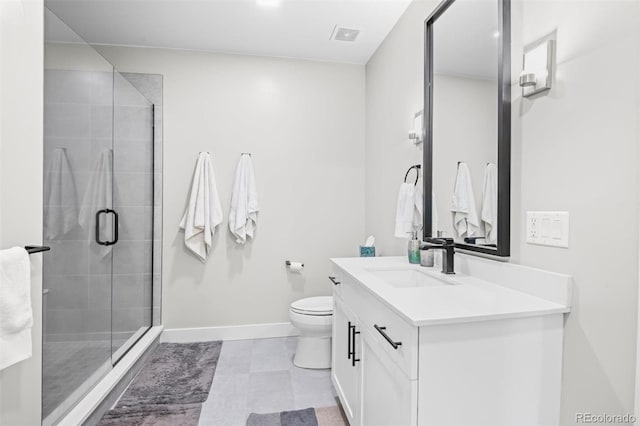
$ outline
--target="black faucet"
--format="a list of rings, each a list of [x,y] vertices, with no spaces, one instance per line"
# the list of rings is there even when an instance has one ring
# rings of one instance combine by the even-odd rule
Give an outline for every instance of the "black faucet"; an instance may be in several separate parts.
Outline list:
[[[443,256],[442,269],[442,273],[450,275],[451,274],[455,274],[454,269],[454,259],[455,249],[454,242],[453,238],[438,238],[428,237],[425,241],[430,244],[429,249],[440,249],[444,251]]]

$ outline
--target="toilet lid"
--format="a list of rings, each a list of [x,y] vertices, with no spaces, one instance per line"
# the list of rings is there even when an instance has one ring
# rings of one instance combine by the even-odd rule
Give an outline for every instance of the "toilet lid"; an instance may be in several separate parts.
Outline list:
[[[307,315],[331,315],[333,311],[333,296],[321,296],[319,297],[312,297],[298,300],[291,303],[291,310],[294,312]]]

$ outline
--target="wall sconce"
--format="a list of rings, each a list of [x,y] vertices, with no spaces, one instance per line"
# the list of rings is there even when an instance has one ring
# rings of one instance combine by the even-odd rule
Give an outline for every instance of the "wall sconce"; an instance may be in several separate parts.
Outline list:
[[[553,66],[555,51],[555,40],[547,38],[542,42],[534,45],[526,49],[523,55],[523,70],[519,77],[519,84],[522,89],[522,97],[528,97],[551,89],[553,77]]]
[[[423,110],[422,110],[414,114],[413,130],[409,132],[409,138],[416,146],[423,142]]]

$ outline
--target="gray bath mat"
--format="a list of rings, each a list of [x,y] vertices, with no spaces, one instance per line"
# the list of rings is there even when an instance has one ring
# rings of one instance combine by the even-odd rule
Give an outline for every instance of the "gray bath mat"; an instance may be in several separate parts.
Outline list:
[[[103,426],[165,425],[196,426],[200,415],[201,405],[208,397],[222,345],[221,341],[182,344],[168,343],[160,344],[140,372],[133,380],[117,404],[115,408],[107,412],[99,424]]]
[[[118,406],[159,404],[185,404],[202,403],[207,399],[222,345],[221,341],[182,344],[170,343],[161,343],[152,355],[149,361],[135,378],[119,402]]]
[[[146,405],[118,408],[108,411],[100,422],[99,426],[196,426],[198,425],[202,404],[170,405]]]
[[[248,426],[347,426],[348,422],[340,406],[330,406],[332,407],[314,408],[308,408],[299,410],[285,411],[274,413],[263,414],[251,413],[248,418],[246,424]]]

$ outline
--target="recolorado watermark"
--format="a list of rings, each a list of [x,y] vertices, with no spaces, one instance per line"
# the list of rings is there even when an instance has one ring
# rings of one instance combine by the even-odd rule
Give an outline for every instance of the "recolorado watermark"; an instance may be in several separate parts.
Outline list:
[[[586,412],[582,413],[576,413],[575,418],[576,423],[589,424],[632,424],[636,422],[636,416],[629,414],[608,414],[606,413],[596,414]]]

